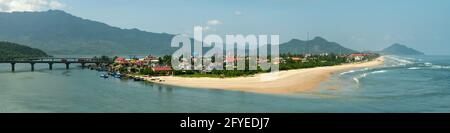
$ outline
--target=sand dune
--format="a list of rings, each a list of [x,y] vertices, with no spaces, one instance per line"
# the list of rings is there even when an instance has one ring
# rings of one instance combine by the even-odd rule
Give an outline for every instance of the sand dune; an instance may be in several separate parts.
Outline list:
[[[176,86],[196,88],[229,90],[238,91],[269,94],[289,94],[303,92],[311,90],[315,88],[322,82],[328,80],[333,73],[348,70],[368,67],[372,67],[384,64],[384,59],[385,58],[381,57],[377,59],[369,62],[357,63],[334,66],[303,69],[294,70],[282,71],[276,73],[277,77],[276,79],[267,81],[268,80],[262,80],[264,76],[268,76],[268,74],[258,74],[251,77],[225,78],[226,79],[214,78],[188,78],[180,77],[168,76],[160,77],[166,81],[164,82],[154,82],[156,83]]]

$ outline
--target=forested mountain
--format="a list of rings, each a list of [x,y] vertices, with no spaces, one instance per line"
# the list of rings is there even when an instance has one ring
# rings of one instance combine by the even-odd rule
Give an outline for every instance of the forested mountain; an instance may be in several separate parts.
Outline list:
[[[0,41],[0,59],[19,58],[39,57],[47,57],[48,55],[46,53],[41,50],[13,43]]]
[[[106,55],[146,54],[163,55],[171,54],[179,48],[170,48],[170,42],[175,35],[163,33],[155,33],[143,31],[136,29],[124,29],[113,27],[103,23],[89,20],[74,16],[63,11],[57,10],[51,10],[43,12],[21,12],[5,13],[0,12],[0,40],[4,40],[23,44],[31,47],[40,49],[50,54],[57,55],[81,55],[85,54]],[[312,40],[306,41],[295,39],[280,45],[280,53],[306,54],[335,53],[354,53],[355,51],[344,47],[337,43],[328,41],[321,37],[317,37]]]
[[[328,53],[343,54],[356,53],[357,51],[347,48],[344,47],[339,44],[334,42],[330,42],[321,37],[315,37],[313,40],[305,41],[300,40],[296,39],[292,39],[291,41],[284,43],[280,45],[280,53],[304,54],[315,54]]]
[[[176,49],[170,48],[170,42],[173,35],[162,33],[155,33],[147,32],[135,29],[123,29],[110,26],[106,24],[77,17],[60,10],[50,10],[45,12],[16,12],[10,13],[0,12],[0,40],[6,40],[11,42],[15,42],[43,50],[51,54],[106,54],[110,55],[115,54],[143,54],[147,53],[160,54],[166,54],[171,52]]]

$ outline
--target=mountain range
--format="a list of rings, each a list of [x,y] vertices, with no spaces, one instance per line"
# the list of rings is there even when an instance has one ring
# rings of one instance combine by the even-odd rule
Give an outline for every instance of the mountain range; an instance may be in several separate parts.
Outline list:
[[[170,49],[170,41],[174,35],[162,33],[157,33],[147,32],[136,29],[123,29],[110,26],[106,24],[77,17],[60,10],[51,10],[44,12],[24,12],[0,13],[0,40],[19,43],[46,51],[50,54],[108,54],[122,54],[143,53],[166,54],[176,49]]]
[[[172,53],[179,48],[170,48],[171,39],[176,35],[164,33],[156,33],[144,31],[136,29],[126,29],[110,26],[104,23],[85,19],[75,16],[60,10],[50,10],[42,12],[16,12],[10,13],[0,12],[0,40],[13,42],[40,49],[52,55],[100,55],[98,54],[107,55],[146,54],[163,55]],[[359,52],[351,49],[346,48],[335,42],[331,42],[321,37],[315,37],[314,39],[305,41],[293,39],[285,43],[280,44],[280,53],[306,54],[307,53],[313,54],[326,53],[340,53],[345,54]]]

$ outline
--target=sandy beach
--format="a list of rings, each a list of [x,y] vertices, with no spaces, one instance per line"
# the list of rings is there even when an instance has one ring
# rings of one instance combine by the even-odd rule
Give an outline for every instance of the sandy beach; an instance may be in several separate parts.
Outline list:
[[[322,82],[328,80],[331,75],[337,72],[360,68],[373,67],[378,66],[384,64],[384,57],[380,57],[375,60],[367,62],[348,64],[334,66],[322,67],[303,69],[294,70],[282,71],[276,73],[277,77],[276,79],[267,81],[268,80],[261,80],[268,74],[258,74],[251,77],[223,78],[225,79],[217,78],[189,78],[181,77],[167,76],[159,77],[166,81],[162,82],[154,82],[156,83],[175,86],[195,88],[210,89],[216,89],[238,91],[257,93],[272,94],[289,94],[309,91],[314,89]],[[145,79],[152,82],[149,78]]]

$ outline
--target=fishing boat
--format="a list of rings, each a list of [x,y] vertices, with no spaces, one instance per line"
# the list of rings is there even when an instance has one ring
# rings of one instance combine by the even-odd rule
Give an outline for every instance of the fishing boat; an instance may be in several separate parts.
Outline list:
[[[135,81],[144,81],[144,79],[143,78],[135,77],[132,79]]]
[[[101,74],[100,77],[103,78],[107,78],[110,77],[106,74]]]
[[[118,72],[117,73],[113,73],[113,77],[116,78],[122,78],[122,74]]]

